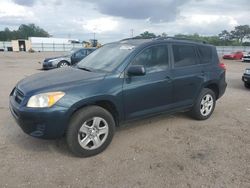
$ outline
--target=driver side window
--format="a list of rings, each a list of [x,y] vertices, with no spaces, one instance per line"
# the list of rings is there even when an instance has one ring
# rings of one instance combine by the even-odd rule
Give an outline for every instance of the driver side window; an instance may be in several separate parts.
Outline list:
[[[80,51],[76,52],[75,57],[78,58],[83,57],[85,54],[85,50],[78,50]]]
[[[168,50],[166,45],[160,45],[158,46],[153,46],[145,49],[135,57],[132,64],[135,65],[143,65],[145,68],[147,73],[156,72],[162,71],[167,69],[168,67]]]

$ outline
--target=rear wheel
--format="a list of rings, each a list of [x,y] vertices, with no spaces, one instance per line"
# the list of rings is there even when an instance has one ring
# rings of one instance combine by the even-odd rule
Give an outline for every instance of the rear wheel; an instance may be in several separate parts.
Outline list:
[[[209,118],[212,114],[214,110],[216,104],[216,100],[214,92],[210,89],[206,88],[204,88],[200,94],[200,95],[196,101],[196,102],[191,111],[190,110],[190,115],[194,118],[198,120],[204,120]]]
[[[66,67],[69,66],[69,63],[65,61],[62,61],[58,63],[58,68]]]
[[[90,156],[95,155],[103,151],[110,143],[113,137],[115,126],[115,122],[112,115],[106,110],[98,106],[90,106],[80,110],[74,114],[69,125],[66,135],[66,139],[70,150],[77,156],[82,157],[86,157]]]
[[[249,89],[250,88],[250,84],[245,82],[244,85],[245,87]]]

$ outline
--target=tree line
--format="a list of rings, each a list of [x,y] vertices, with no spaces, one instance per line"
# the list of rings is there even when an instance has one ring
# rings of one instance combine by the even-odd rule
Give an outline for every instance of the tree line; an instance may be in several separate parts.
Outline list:
[[[21,24],[17,30],[15,30],[12,31],[8,28],[6,28],[2,31],[0,31],[0,41],[9,41],[19,39],[28,39],[28,37],[48,37],[50,36],[48,32],[38,26],[37,26],[34,24],[27,24],[29,25]]]
[[[187,35],[183,34],[178,34],[173,37],[175,37],[188,39],[196,41],[204,41],[204,42],[218,46],[240,46],[238,45],[250,46],[250,42],[244,41],[245,39],[249,39],[250,41],[250,26],[248,25],[240,25],[235,27],[232,31],[223,30],[222,32],[217,35],[211,36],[202,36],[197,33]],[[18,39],[28,39],[28,37],[48,37],[50,36],[48,32],[38,26],[34,24],[27,24],[29,25],[21,24],[18,29],[12,31],[8,28],[6,28],[2,31],[0,31],[0,41],[8,41]],[[157,35],[148,31],[146,31],[135,37],[133,38],[144,39],[160,37],[165,37],[169,36],[165,33],[160,34],[162,35]]]
[[[222,32],[217,35],[211,36],[202,36],[197,33],[187,35],[183,34],[178,34],[173,37],[188,39],[196,41],[204,41],[204,42],[218,46],[242,46],[240,45],[246,46],[250,46],[250,26],[248,25],[240,25],[235,27],[232,31],[223,30]],[[165,37],[169,36],[165,33],[160,34],[162,35],[157,35],[153,33],[146,31],[135,37],[136,38],[141,39],[145,39],[161,37]],[[249,41],[244,41],[245,39],[249,39]]]

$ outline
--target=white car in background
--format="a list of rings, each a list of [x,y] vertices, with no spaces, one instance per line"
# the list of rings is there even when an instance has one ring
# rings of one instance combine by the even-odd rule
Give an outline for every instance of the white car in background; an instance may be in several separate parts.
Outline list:
[[[250,62],[250,52],[246,53],[245,53],[242,59],[242,62]]]

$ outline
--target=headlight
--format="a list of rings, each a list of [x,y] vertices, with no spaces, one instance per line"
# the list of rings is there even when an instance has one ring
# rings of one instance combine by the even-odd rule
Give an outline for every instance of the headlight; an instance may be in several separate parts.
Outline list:
[[[37,108],[41,108],[50,107],[52,106],[66,94],[63,92],[49,92],[47,93],[43,93],[32,96],[29,100],[27,104],[27,107]]]
[[[57,59],[51,59],[47,62],[52,62],[56,60]]]
[[[250,74],[250,69],[246,69],[245,72],[246,74]]]

